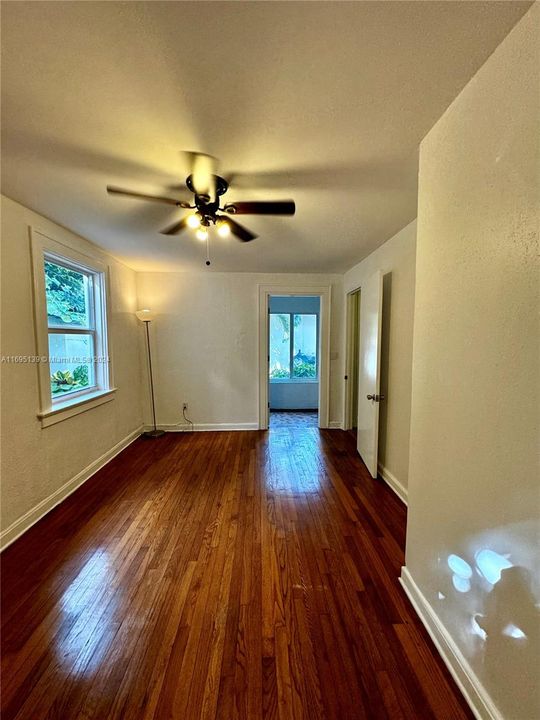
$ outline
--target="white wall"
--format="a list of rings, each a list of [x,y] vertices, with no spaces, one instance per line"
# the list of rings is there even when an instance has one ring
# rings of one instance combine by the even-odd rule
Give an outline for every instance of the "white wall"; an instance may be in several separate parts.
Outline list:
[[[366,258],[347,272],[344,277],[344,293],[359,289],[368,277],[378,270],[383,271],[383,308],[381,374],[381,393],[386,396],[380,407],[379,436],[379,462],[383,475],[395,480],[406,490],[408,483],[410,415],[411,397],[412,351],[414,313],[416,229],[416,221],[413,221]],[[360,298],[360,315],[362,311]]]
[[[540,626],[536,604],[540,602],[538,551],[539,482],[538,475],[539,376],[538,327],[538,263],[540,83],[539,72],[540,7],[536,4],[509,34],[426,137],[421,146],[416,281],[408,525],[405,581],[432,622],[448,640],[448,646],[465,658],[473,688],[488,703],[493,702],[506,720],[535,720],[540,717],[538,685]],[[477,572],[502,556],[514,567],[493,575],[491,584]],[[472,569],[471,578],[455,575],[447,562],[451,553],[463,558]],[[475,695],[482,717],[492,717]],[[512,625],[520,629],[526,637],[512,637]],[[483,548],[499,555],[477,555]]]
[[[159,425],[174,425],[181,421],[181,408],[184,401],[189,403],[189,417],[197,425],[209,426],[220,425],[258,426],[258,284],[271,284],[311,286],[332,285],[331,316],[330,421],[337,425],[341,422],[342,410],[341,377],[343,373],[342,360],[342,276],[313,274],[308,275],[201,272],[197,273],[138,273],[137,282],[140,307],[151,307],[159,314],[152,328],[156,380],[156,405]]]
[[[304,381],[298,379],[291,381],[269,380],[269,396],[270,408],[276,410],[305,409],[318,409],[319,383],[315,380]],[[283,313],[316,314],[318,319],[321,299],[317,296],[272,296],[269,299],[269,308],[271,313]]]
[[[44,429],[36,415],[39,409],[38,375],[36,364],[1,363],[1,419],[2,527],[8,542],[36,517],[23,517],[141,425],[140,368],[137,336],[140,331],[133,313],[136,308],[135,273],[105,254],[92,244],[7,198],[2,197],[1,240],[1,303],[2,355],[36,355],[33,313],[33,295],[29,232],[30,225],[52,238],[79,250],[99,257],[110,265],[110,339],[115,385],[119,387],[114,400]]]

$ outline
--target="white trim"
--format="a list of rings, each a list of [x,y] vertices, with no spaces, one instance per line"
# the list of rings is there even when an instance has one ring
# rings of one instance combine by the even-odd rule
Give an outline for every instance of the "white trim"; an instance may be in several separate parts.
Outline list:
[[[189,424],[184,423],[174,424],[157,425],[157,428],[166,432],[188,432],[192,430],[197,432],[214,431],[244,431],[259,430],[259,423],[233,423],[201,424],[194,424],[193,427]],[[341,429],[341,421],[330,421],[328,425],[329,429]],[[152,430],[154,426],[149,425],[144,428],[145,431]]]
[[[249,423],[205,423],[192,425],[188,423],[168,424],[163,424],[157,425],[157,428],[166,432],[188,432],[193,430],[197,432],[216,431],[243,431],[258,430],[259,426],[257,422],[251,422]],[[144,432],[153,430],[153,425],[144,426]]]
[[[345,375],[348,379],[343,381],[343,420],[342,429],[347,430],[354,428],[354,419],[351,417],[352,413],[352,398],[354,390],[351,375],[353,363],[353,344],[352,339],[354,331],[352,322],[353,318],[352,308],[353,296],[357,293],[361,293],[361,287],[358,287],[345,294],[345,314],[344,318],[345,336],[345,345],[344,349],[345,359]],[[359,304],[358,319],[359,321],[361,309]],[[357,382],[360,380],[358,376]],[[358,393],[358,386],[356,389]]]
[[[116,387],[105,391],[100,391],[82,396],[76,404],[72,403],[67,403],[64,405],[56,405],[49,411],[36,414],[41,421],[42,428],[50,426],[93,408],[113,400],[116,392]]]
[[[42,518],[55,507],[63,501],[92,476],[141,435],[142,426],[135,430],[78,473],[67,482],[19,518],[8,527],[0,533],[0,547],[2,551]]]
[[[329,426],[330,323],[331,291],[331,286],[273,285],[261,285],[259,287],[259,338],[258,357],[259,375],[258,412],[259,420],[258,429],[264,430],[268,429],[268,314],[270,296],[319,296],[320,300],[319,323],[319,396],[318,400],[319,420],[319,427],[324,428]]]
[[[269,381],[272,384],[283,384],[287,385],[302,384],[316,384],[319,382],[318,378],[300,377],[290,377],[288,378],[270,378]]]
[[[406,505],[408,505],[408,491],[387,468],[383,465],[379,463],[378,468],[379,473],[382,478],[390,487],[402,501]]]
[[[415,582],[407,567],[402,567],[400,582],[411,603],[434,643],[439,653],[470,707],[477,720],[504,720],[487,691],[448,631],[443,624]]]

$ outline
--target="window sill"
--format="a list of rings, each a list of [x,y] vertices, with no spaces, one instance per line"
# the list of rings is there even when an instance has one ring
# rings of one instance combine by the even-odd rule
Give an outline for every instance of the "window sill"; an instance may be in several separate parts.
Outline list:
[[[318,378],[272,378],[268,381],[272,384],[315,384],[319,382]]]
[[[105,391],[98,391],[87,395],[82,398],[57,404],[52,408],[44,412],[38,413],[37,416],[41,421],[42,428],[47,427],[65,420],[110,401],[114,399],[116,388],[112,388]]]

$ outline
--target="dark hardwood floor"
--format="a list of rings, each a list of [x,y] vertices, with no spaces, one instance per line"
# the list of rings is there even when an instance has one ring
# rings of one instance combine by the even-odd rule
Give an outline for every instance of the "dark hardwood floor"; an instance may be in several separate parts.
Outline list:
[[[138,440],[3,553],[2,644],[2,720],[54,720],[130,718],[323,720],[459,720],[473,718],[396,580],[404,560],[405,508],[384,483],[372,480],[356,454],[353,437],[346,432],[295,428],[260,432],[169,434],[156,441]]]

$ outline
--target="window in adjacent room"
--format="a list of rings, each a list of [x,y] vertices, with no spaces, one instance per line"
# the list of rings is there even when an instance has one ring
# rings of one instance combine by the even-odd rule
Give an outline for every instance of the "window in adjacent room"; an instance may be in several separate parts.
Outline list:
[[[318,375],[318,326],[316,314],[270,313],[270,361],[269,376],[271,381],[291,381],[305,379],[311,379],[316,380]]]

